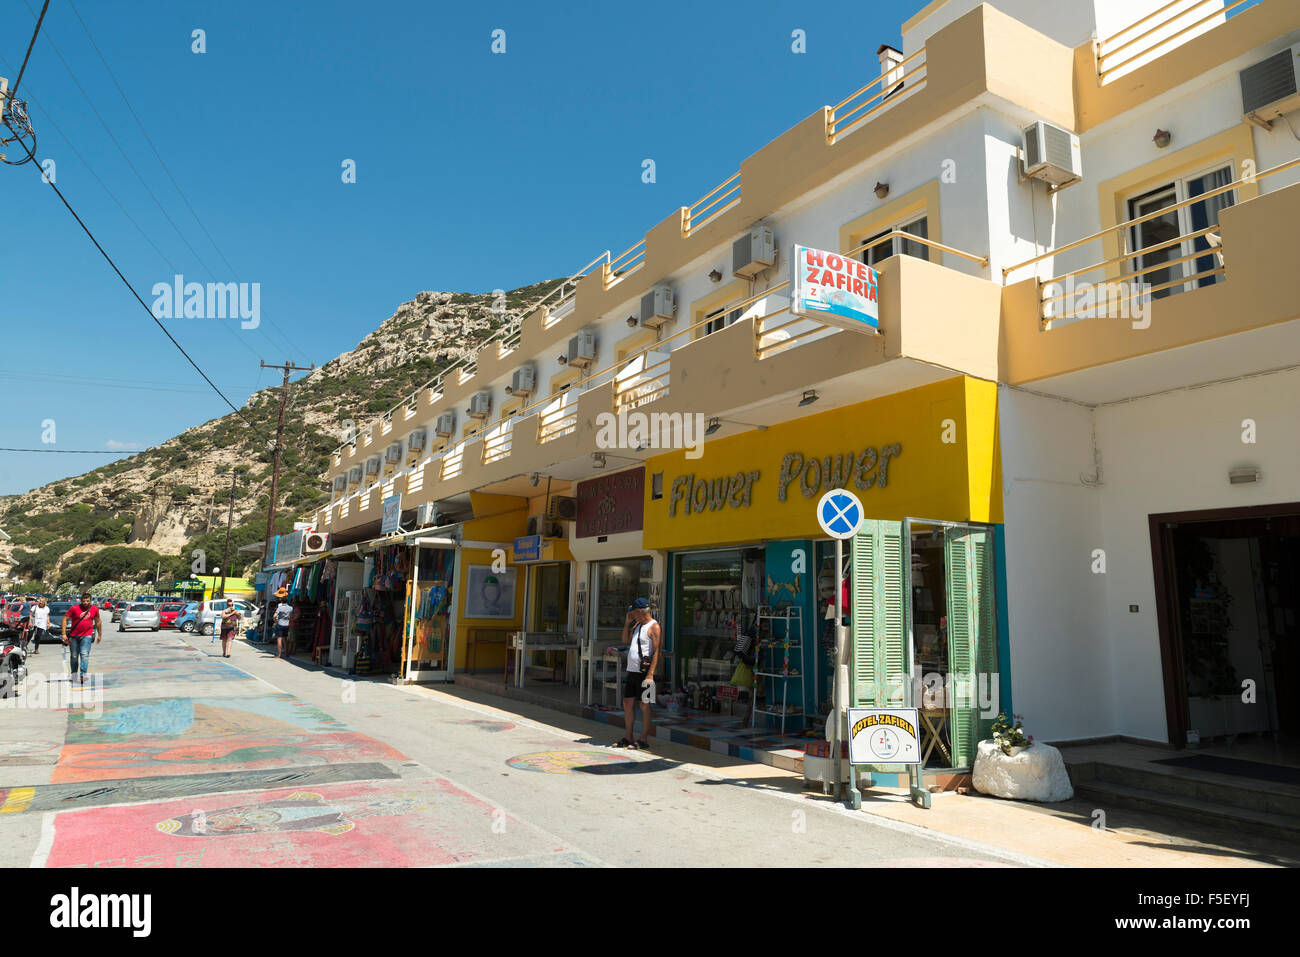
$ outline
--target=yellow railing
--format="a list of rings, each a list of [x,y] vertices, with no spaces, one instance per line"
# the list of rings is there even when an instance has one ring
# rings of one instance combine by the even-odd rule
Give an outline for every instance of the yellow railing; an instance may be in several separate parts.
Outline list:
[[[1222,239],[1219,226],[1215,225],[1185,232],[1175,238],[1140,248],[1130,242],[1133,228],[1145,222],[1156,219],[1300,166],[1298,158],[1149,213],[1117,224],[1002,270],[1004,286],[1013,272],[1113,236],[1119,252],[1102,260],[1046,278],[1038,277],[1040,310],[1039,319],[1044,326],[1054,321],[1076,318],[1130,318],[1129,301],[1169,290],[1173,294],[1225,273]],[[1143,258],[1167,250],[1181,251],[1203,237],[1208,247],[1143,266]],[[1151,284],[1143,277],[1178,266],[1179,277]],[[1054,303],[1063,303],[1072,296],[1089,304],[1082,310],[1055,310]],[[1108,306],[1112,304],[1127,312],[1119,316],[1097,310],[1096,303],[1103,298]],[[1100,283],[1074,283],[1076,277],[1103,270]],[[1056,287],[1065,282],[1074,287],[1058,293]]]
[[[737,172],[693,204],[685,209],[682,215],[682,232],[684,237],[689,237],[693,229],[701,227],[709,221],[724,212],[733,205],[740,201],[742,184],[740,172]]]
[[[576,428],[578,415],[578,395],[576,385],[558,395],[546,397],[545,405],[554,405],[552,409],[544,409],[538,412],[538,425],[537,440],[539,444],[543,444],[573,432]]]
[[[644,264],[645,242],[644,238],[623,253],[609,261],[604,268],[604,288],[608,289],[635,271]]]
[[[483,441],[482,460],[485,465],[492,464],[505,458],[510,454],[512,444],[514,415],[503,419],[486,433]]]
[[[1194,30],[1220,17],[1226,18],[1229,13],[1259,4],[1262,0],[1200,0],[1189,3],[1185,0],[1173,0],[1096,44],[1098,81],[1103,84],[1116,73],[1146,57],[1155,58],[1165,53]],[[1164,36],[1157,36],[1180,20],[1202,13],[1194,22],[1185,24]],[[1121,42],[1116,42],[1140,27],[1140,32],[1134,33]],[[1112,59],[1122,53],[1126,55],[1120,60]]]
[[[860,88],[828,110],[826,124],[827,143],[833,145],[838,138],[885,109],[895,104],[902,95],[918,91],[925,86],[927,78],[925,48],[923,47],[871,82]],[[877,91],[873,95],[869,95],[873,89]]]

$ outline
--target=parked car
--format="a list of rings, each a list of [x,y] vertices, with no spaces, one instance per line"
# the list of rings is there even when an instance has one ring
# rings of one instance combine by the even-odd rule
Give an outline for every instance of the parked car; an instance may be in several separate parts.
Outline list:
[[[148,628],[153,631],[157,631],[161,628],[160,611],[157,605],[145,603],[132,603],[123,611],[119,620],[119,632],[125,631],[132,628]]]
[[[75,605],[79,603],[65,600],[57,600],[47,603],[50,612],[49,627],[48,631],[52,640],[61,643],[64,618],[69,610]]]
[[[162,605],[159,611],[161,626],[169,628],[176,627],[176,620],[186,607],[185,603],[170,602]]]
[[[228,601],[232,601],[246,622],[255,624],[258,616],[257,608],[253,604],[242,599],[212,599],[202,603],[196,614],[196,630],[202,635],[211,635],[215,627],[215,623],[221,616],[226,607]]]
[[[175,627],[186,633],[192,633],[196,631],[196,616],[201,604],[200,602],[188,602],[181,613],[176,617]]]
[[[101,610],[108,611],[112,611],[115,605],[114,599],[108,598],[101,598],[98,603]]]
[[[114,604],[110,618],[111,622],[116,622],[120,621],[121,613],[128,607],[130,603],[124,600],[120,600]]]

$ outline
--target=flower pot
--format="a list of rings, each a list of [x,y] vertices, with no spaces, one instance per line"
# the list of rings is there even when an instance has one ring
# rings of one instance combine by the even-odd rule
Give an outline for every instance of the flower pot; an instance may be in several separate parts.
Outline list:
[[[1005,752],[1008,756],[1013,757],[1026,750],[1030,746],[1026,745],[1021,745],[1019,746],[1011,746],[1007,752]]]

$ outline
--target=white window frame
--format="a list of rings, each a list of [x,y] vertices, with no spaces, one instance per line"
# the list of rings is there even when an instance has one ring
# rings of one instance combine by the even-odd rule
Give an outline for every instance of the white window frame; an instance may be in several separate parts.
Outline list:
[[[929,262],[929,247],[921,243],[914,244],[920,251],[919,255],[906,250],[904,245],[910,241],[896,235],[885,241],[883,237],[894,231],[907,231],[921,222],[925,222],[925,234],[919,238],[929,239],[928,220],[928,210],[924,210],[918,215],[910,215],[902,220],[876,232],[855,245],[862,246],[858,254],[861,261],[873,268],[885,259],[897,255],[913,255]],[[886,242],[890,244],[889,254],[872,260],[871,255],[874,250]]]
[[[1173,196],[1172,206],[1194,198],[1189,195],[1189,182],[1227,169],[1234,175],[1237,168],[1234,158],[1230,157],[1212,163],[1188,173],[1172,177],[1160,185],[1124,196],[1124,208],[1127,220],[1142,214],[1134,213],[1135,204],[1144,198],[1171,191]],[[1172,282],[1181,277],[1187,281],[1152,294],[1150,298],[1164,298],[1177,293],[1220,282],[1225,278],[1222,274],[1206,277],[1194,274],[1189,276],[1187,266],[1196,266],[1196,260],[1187,260],[1170,267],[1171,275],[1163,281]],[[1129,273],[1157,263],[1148,263],[1139,246],[1138,231],[1144,223],[1129,227],[1125,237],[1126,249],[1133,253],[1125,262],[1124,272]],[[1215,256],[1214,249],[1199,250],[1195,248],[1197,240],[1185,240],[1160,252],[1168,253],[1168,259],[1180,259],[1194,254],[1198,258]],[[1176,209],[1178,236],[1184,236],[1193,231],[1192,218],[1193,203]],[[1233,201],[1228,205],[1235,205],[1241,201],[1239,190],[1235,189],[1230,192]],[[1143,281],[1161,285],[1151,281],[1152,272],[1136,277],[1136,281]]]

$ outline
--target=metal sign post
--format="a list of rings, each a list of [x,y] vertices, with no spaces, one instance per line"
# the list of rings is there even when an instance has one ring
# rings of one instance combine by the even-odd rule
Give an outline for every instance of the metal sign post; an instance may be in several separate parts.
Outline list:
[[[853,493],[843,489],[832,489],[822,496],[817,505],[818,522],[825,533],[835,540],[835,657],[833,674],[831,747],[835,770],[835,791],[837,798],[845,796],[842,790],[844,768],[840,732],[842,715],[847,702],[841,700],[840,672],[844,664],[845,638],[843,623],[843,541],[856,534],[863,520],[863,509],[860,501]],[[853,779],[848,782],[849,798],[854,808],[861,808],[861,796]]]

